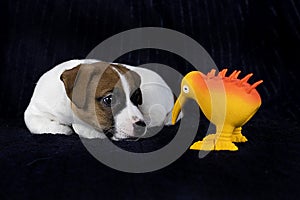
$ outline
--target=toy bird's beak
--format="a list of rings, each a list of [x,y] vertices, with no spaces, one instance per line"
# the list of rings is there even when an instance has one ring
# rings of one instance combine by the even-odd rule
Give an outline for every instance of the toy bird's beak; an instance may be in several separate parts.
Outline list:
[[[172,111],[172,122],[173,126],[175,124],[180,112],[182,107],[186,101],[186,97],[181,94],[180,94],[177,100],[176,101]]]

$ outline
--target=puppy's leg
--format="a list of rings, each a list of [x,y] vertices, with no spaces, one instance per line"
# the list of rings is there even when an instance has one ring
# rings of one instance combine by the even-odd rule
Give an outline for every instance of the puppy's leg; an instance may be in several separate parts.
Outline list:
[[[81,137],[89,139],[97,138],[102,139],[106,138],[105,134],[97,131],[97,130],[94,129],[87,126],[88,125],[76,124],[72,124],[72,126],[75,132]]]
[[[69,135],[73,133],[73,131],[69,126],[62,124],[61,124],[57,121],[50,119],[44,116],[29,114],[31,113],[25,113],[25,121],[26,125],[30,131],[31,133],[38,134],[48,133],[55,134],[62,134]]]

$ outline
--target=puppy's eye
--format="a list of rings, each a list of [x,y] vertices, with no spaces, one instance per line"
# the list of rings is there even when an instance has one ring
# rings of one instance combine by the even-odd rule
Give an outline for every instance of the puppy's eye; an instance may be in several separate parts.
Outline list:
[[[133,103],[133,104],[137,106],[142,104],[142,94],[140,88],[138,88],[138,89],[134,91],[134,92],[131,96],[131,98],[130,98]]]
[[[108,107],[112,107],[116,105],[117,103],[116,99],[115,98],[112,94],[110,94],[102,98],[98,99],[98,102],[100,99],[100,101],[104,106]]]

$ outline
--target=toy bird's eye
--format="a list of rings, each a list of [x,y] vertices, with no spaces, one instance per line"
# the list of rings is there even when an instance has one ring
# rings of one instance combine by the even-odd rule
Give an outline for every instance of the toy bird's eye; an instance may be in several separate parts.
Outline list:
[[[189,91],[189,87],[186,85],[183,86],[183,91],[184,93],[188,93]]]

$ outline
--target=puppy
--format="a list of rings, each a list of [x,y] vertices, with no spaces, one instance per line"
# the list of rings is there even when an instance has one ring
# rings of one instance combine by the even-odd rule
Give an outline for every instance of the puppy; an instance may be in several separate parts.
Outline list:
[[[80,136],[86,138],[105,138],[105,135],[113,140],[117,140],[138,138],[144,135],[149,127],[167,125],[171,125],[171,113],[174,103],[174,99],[172,91],[161,77],[156,73],[147,69],[114,63],[108,63],[97,60],[87,59],[82,60],[71,60],[60,64],[44,74],[38,81],[30,102],[24,114],[25,124],[32,133],[40,134],[45,133],[72,135],[73,130]]]

